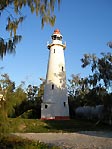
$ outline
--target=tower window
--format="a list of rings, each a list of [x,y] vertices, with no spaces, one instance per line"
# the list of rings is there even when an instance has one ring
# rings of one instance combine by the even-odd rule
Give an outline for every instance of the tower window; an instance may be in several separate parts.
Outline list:
[[[60,40],[60,37],[57,37],[57,40]]]
[[[54,84],[52,84],[52,91],[54,88]]]
[[[66,102],[63,103],[65,108],[66,105]]]
[[[55,50],[54,48],[54,52],[55,54]]]
[[[62,83],[62,80],[60,80],[60,83]]]
[[[48,105],[45,105],[45,109],[47,109]]]
[[[62,36],[52,35],[51,38],[52,36],[52,40],[60,40],[61,41],[62,40]]]
[[[58,36],[54,35],[52,37],[53,40],[56,40],[56,37]]]
[[[64,71],[64,67],[62,65],[62,71]]]

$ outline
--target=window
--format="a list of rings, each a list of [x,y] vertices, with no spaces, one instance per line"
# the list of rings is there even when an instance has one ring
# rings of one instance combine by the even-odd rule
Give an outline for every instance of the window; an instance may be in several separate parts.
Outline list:
[[[52,91],[54,88],[54,84],[52,84]]]
[[[54,52],[55,54],[55,50],[54,48]]]
[[[45,105],[45,109],[47,109],[48,105]]]
[[[64,67],[62,65],[62,71],[64,71]]]
[[[60,83],[62,83],[62,80],[60,80]]]
[[[57,37],[57,40],[60,40],[60,37]]]
[[[66,102],[63,103],[65,108],[66,105]]]
[[[56,40],[56,37],[58,36],[54,35],[52,36],[52,40]]]
[[[60,40],[61,41],[62,40],[62,36],[52,35],[52,40]]]
[[[62,36],[58,36],[60,37],[57,37],[57,40],[62,40]]]

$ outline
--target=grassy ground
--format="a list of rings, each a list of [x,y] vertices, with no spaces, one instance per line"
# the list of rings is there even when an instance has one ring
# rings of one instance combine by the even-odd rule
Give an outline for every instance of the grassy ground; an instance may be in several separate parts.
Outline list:
[[[56,149],[60,149],[57,147],[50,147],[47,145],[43,143],[30,141],[26,139],[22,139],[12,135],[9,135],[10,133],[19,132],[28,132],[40,133],[57,132],[69,132],[88,131],[112,131],[112,127],[108,125],[100,123],[96,123],[96,121],[83,120],[75,119],[76,120],[59,121],[51,120],[45,121],[33,119],[12,118],[11,118],[8,118],[6,122],[0,124],[2,124],[0,127],[0,149],[7,149],[5,148],[12,149],[33,149],[49,149],[47,148]],[[2,132],[6,132],[6,134],[8,134],[8,136],[6,135],[1,137],[1,132],[1,130],[5,130]]]
[[[13,136],[9,135],[8,137],[8,135],[6,136],[7,135],[3,136],[0,140],[0,149],[59,149],[59,147],[54,146],[50,146],[44,143],[38,142],[40,141],[34,141],[36,142],[26,139],[25,139],[15,136],[11,135]]]
[[[105,130],[112,131],[112,127],[108,125],[100,123],[97,124],[96,121],[85,120],[81,120],[75,119],[76,120],[59,121],[51,120],[45,121],[33,119],[27,119],[16,118],[12,119],[8,119],[8,122],[9,132],[33,132],[37,133],[50,132],[69,132],[86,131],[103,131]]]

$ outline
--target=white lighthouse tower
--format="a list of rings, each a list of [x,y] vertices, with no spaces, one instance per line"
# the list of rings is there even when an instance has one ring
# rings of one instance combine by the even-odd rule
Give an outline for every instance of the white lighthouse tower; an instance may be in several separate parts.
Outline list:
[[[49,50],[49,58],[47,71],[46,80],[45,84],[44,91],[43,101],[41,107],[41,119],[49,119],[64,120],[68,120],[69,118],[69,113],[68,100],[66,82],[66,75],[65,66],[64,51],[66,47],[66,44],[63,44],[62,41],[62,36],[59,30],[57,28],[52,35],[51,38],[52,38],[52,42],[47,45],[47,46]]]

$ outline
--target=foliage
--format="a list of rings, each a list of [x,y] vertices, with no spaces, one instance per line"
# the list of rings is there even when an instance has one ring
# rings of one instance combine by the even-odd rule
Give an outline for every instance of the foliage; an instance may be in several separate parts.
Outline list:
[[[91,67],[91,75],[88,76],[84,78],[82,78],[78,75],[72,75],[72,79],[69,79],[68,92],[69,95],[74,96],[80,96],[78,95],[84,96],[90,92],[91,91],[96,89],[97,94],[98,94],[102,95],[102,93],[104,94],[109,91],[110,92],[111,92],[112,80],[112,54],[110,53],[106,53],[108,54],[101,53],[102,57],[100,58],[96,57],[95,55],[85,54],[83,58],[81,59],[82,63],[82,67],[84,68],[88,66],[89,64]]]
[[[105,88],[110,88],[108,87],[112,86],[112,54],[110,53],[104,54],[106,53],[101,53],[102,57],[100,58],[96,57],[93,53],[93,55],[87,54],[84,55],[84,58],[81,59],[82,63],[83,63],[82,66],[84,68],[89,65],[91,65],[91,70],[93,74],[92,77],[90,74],[89,78],[89,81],[92,86],[93,84],[93,87],[96,87],[98,84],[99,82],[99,85],[105,86]]]
[[[16,106],[26,99],[26,95],[24,91],[20,86],[17,88],[15,88],[15,83],[12,81],[10,79],[8,75],[9,74],[5,74],[1,75],[2,77],[2,79],[0,81],[1,91],[1,95],[2,93],[5,99],[3,102],[3,107],[2,105],[1,110],[2,108],[5,114],[4,116],[6,117],[10,115],[11,115],[11,112],[12,114],[14,110],[14,106]]]
[[[22,118],[40,118],[41,114],[41,106],[43,91],[43,84],[41,84],[40,87],[29,85],[28,86],[26,90],[26,94],[27,96],[26,100],[25,100],[19,104],[20,105],[15,106],[15,113],[16,117],[21,115]]]
[[[107,47],[108,45],[111,49],[112,47],[112,41],[110,41],[107,43]]]
[[[15,88],[15,83],[11,81],[8,75],[6,74],[1,75],[2,79],[1,77],[0,84],[0,89],[1,95],[3,95],[4,100],[1,101],[1,109],[4,114],[4,117],[7,117],[7,114],[11,107],[11,105],[12,101],[11,103],[12,94],[10,94],[14,92],[13,91]]]
[[[24,83],[22,82],[19,86],[15,88],[15,83],[12,81],[10,79],[8,75],[9,74],[3,74],[1,75],[0,86],[0,92],[3,97],[5,100],[2,99],[0,103],[1,108],[0,106],[1,116],[2,114],[5,118],[10,117],[17,117],[21,115],[21,117],[26,118],[40,118],[41,114],[41,105],[43,90],[43,86],[41,83],[40,87],[29,85],[28,86],[26,90],[26,92],[23,88]]]
[[[45,80],[41,78],[40,79],[42,82],[38,88],[38,96],[39,98],[43,98],[44,92],[44,90]]]
[[[5,11],[7,20],[6,28],[6,32],[7,30],[10,34],[9,38],[5,39],[4,37],[0,37],[0,57],[3,58],[6,54],[7,53],[11,53],[15,52],[16,44],[19,43],[22,38],[22,36],[21,35],[17,35],[17,30],[20,24],[24,21],[25,17],[22,13],[22,8],[23,8],[27,6],[30,10],[32,14],[33,13],[35,12],[37,16],[40,16],[42,27],[43,28],[45,23],[49,23],[52,27],[54,25],[56,17],[54,14],[54,10],[56,2],[60,5],[60,0],[1,0],[0,3],[0,17],[2,17],[2,15]],[[0,36],[2,36],[1,34]]]
[[[88,79],[87,77],[83,78],[81,78],[79,74],[77,75],[72,75],[72,79],[67,80],[69,81],[68,90],[68,94],[72,96],[77,96],[82,95],[83,96],[87,93],[88,93],[89,88]]]
[[[84,78],[81,78],[80,75],[72,75],[72,79],[69,79],[68,92],[69,98],[70,116],[74,117],[75,115],[75,109],[80,106],[89,106],[104,105],[104,109],[105,113],[104,115],[106,119],[108,119],[112,120],[112,93],[112,54],[110,53],[101,53],[101,57],[99,58],[94,54],[84,54],[84,57],[81,59],[82,63],[82,67],[84,68],[90,65],[91,71],[90,75]]]
[[[27,90],[26,88],[27,94],[28,101],[29,100],[35,100],[38,88],[37,86],[28,85]]]
[[[26,95],[22,88],[20,87],[16,89],[15,88],[15,83],[12,81],[10,79],[8,75],[9,74],[3,74],[1,75],[0,84],[0,94],[2,98],[0,98],[0,133],[4,133],[8,132],[9,128],[10,128],[9,125],[7,118],[8,120],[8,116],[14,117],[14,111],[15,113],[14,106],[19,104],[20,102],[26,98]]]
[[[27,100],[27,99],[23,101],[18,105],[15,107],[15,116],[17,117],[21,115],[21,117],[26,118],[40,118],[41,106],[41,100],[38,98],[35,99],[37,100]]]

